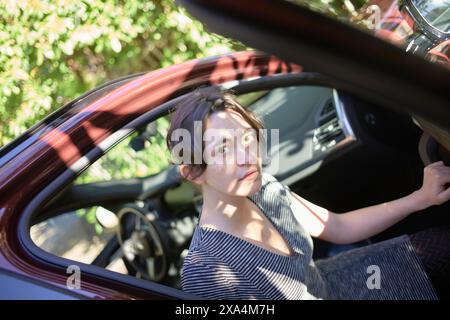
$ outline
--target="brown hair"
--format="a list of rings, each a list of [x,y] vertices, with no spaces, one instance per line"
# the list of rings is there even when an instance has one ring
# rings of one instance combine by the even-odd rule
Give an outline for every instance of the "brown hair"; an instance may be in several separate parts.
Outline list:
[[[215,112],[227,110],[233,110],[239,113],[247,122],[251,127],[257,131],[264,128],[262,123],[251,110],[245,108],[237,101],[235,96],[231,92],[222,91],[217,87],[209,87],[197,89],[190,95],[176,106],[176,110],[171,117],[171,123],[166,138],[167,145],[170,151],[181,141],[176,142],[172,140],[172,134],[174,130],[182,128],[188,130],[191,138],[190,145],[192,152],[190,156],[191,160],[189,167],[189,175],[194,178],[200,176],[205,170],[207,165],[204,161],[202,153],[200,156],[201,164],[194,164],[195,153],[202,152],[193,148],[195,145],[199,146],[201,142],[203,151],[204,145],[204,140],[193,143],[198,137],[194,131],[194,124],[197,120],[202,122],[202,128],[205,128],[205,123],[209,116]],[[259,141],[259,135],[257,137]]]

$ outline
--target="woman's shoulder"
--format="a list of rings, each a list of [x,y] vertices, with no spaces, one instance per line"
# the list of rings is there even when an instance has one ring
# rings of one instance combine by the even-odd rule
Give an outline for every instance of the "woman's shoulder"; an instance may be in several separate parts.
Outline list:
[[[284,189],[290,190],[288,186],[279,181],[275,176],[268,172],[263,172],[262,175],[262,186],[266,186],[269,185],[274,186],[279,188]]]
[[[263,172],[261,176],[262,176],[262,179],[264,185],[264,182],[278,182],[278,180],[271,174],[267,172]]]
[[[290,188],[282,183],[272,174],[267,172],[262,172],[262,184],[260,190],[252,197],[250,197],[254,200],[258,200],[258,202],[269,199],[274,200],[272,201],[279,200],[285,201],[289,205],[291,202]]]

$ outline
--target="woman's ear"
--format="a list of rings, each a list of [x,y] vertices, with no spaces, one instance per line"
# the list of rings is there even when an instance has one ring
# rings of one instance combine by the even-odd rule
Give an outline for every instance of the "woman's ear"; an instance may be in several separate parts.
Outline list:
[[[191,173],[191,170],[190,165],[182,164],[178,166],[178,169],[180,174],[183,178],[192,182],[196,184],[200,185],[204,183],[204,180],[203,175],[201,175],[197,177],[194,178]]]

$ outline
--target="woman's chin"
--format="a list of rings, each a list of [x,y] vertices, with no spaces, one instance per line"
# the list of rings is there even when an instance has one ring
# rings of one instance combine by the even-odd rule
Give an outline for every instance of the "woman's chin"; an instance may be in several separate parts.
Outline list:
[[[262,183],[262,179],[261,174],[255,178],[246,180],[236,181],[227,186],[221,185],[215,185],[214,189],[215,189],[221,193],[226,194],[230,196],[236,196],[245,197],[250,196],[256,193],[261,189]]]
[[[239,191],[240,195],[245,196],[251,196],[258,192],[261,188],[262,184],[262,179],[260,174],[258,177],[251,181],[245,181],[245,183],[241,183],[241,186]]]

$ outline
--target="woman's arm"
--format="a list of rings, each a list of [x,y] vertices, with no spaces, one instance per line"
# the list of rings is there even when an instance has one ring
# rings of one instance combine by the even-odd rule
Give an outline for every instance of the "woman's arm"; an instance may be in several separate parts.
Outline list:
[[[355,210],[345,213],[337,214],[314,204],[304,199],[292,192],[293,200],[291,207],[296,217],[310,234],[310,235],[333,243],[342,244],[354,243],[368,238],[379,233],[403,219],[413,212],[425,209],[433,205],[438,205],[450,200],[450,188],[446,188],[445,185],[450,182],[450,167],[446,167],[441,160],[424,168],[424,177],[423,186],[418,190],[404,197],[388,202]]]

